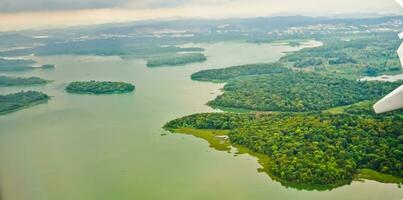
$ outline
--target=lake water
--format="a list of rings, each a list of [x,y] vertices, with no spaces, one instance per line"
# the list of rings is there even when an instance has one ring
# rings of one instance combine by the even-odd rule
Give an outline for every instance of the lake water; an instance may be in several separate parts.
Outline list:
[[[58,56],[37,58],[40,63],[56,64],[56,70],[40,70],[8,74],[23,76],[38,76],[55,81],[45,86],[0,88],[0,94],[32,89],[45,92],[53,97],[48,103],[22,110],[11,114],[0,116],[0,183],[3,200],[80,200],[173,199],[178,200],[233,199],[262,199],[285,200],[305,199],[356,200],[400,200],[403,196],[403,191],[394,184],[383,184],[372,181],[358,182],[328,191],[307,191],[284,187],[280,183],[271,180],[267,174],[258,172],[259,165],[254,157],[247,155],[236,156],[209,148],[208,143],[192,136],[177,134],[160,135],[166,133],[161,127],[164,123],[175,118],[194,113],[215,111],[204,104],[219,94],[222,84],[190,81],[190,74],[202,69],[224,67],[233,65],[275,61],[282,56],[284,52],[298,49],[293,47],[234,43],[217,43],[215,44],[196,44],[206,49],[208,62],[176,67],[146,68],[144,60],[123,60],[117,57],[73,56]],[[69,94],[64,91],[66,84],[72,80],[99,80],[126,81],[136,84],[136,91],[131,94],[94,96]]]

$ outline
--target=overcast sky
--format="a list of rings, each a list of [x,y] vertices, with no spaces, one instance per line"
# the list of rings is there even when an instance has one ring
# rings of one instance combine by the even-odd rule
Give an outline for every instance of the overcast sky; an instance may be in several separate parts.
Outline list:
[[[7,30],[29,28],[78,25],[141,20],[146,19],[171,18],[178,17],[195,17],[212,18],[235,17],[244,17],[265,16],[283,14],[330,15],[348,13],[381,13],[402,14],[403,8],[399,7],[395,0],[0,0],[0,30]]]

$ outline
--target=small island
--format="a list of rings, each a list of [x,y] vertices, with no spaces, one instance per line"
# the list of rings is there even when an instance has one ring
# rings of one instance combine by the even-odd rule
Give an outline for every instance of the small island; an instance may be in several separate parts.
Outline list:
[[[169,66],[185,65],[186,64],[198,62],[203,62],[207,60],[207,58],[201,53],[188,53],[184,54],[181,54],[165,56],[158,57],[152,58],[148,60],[147,65],[149,67]]]
[[[18,77],[4,76],[0,76],[0,86],[21,86],[34,85],[45,84],[51,81],[47,80],[37,77],[32,77],[24,78]]]
[[[41,66],[41,68],[46,69],[54,69],[55,67],[55,65],[53,64],[45,64]]]
[[[135,87],[135,86],[129,83],[121,82],[100,81],[96,81],[92,80],[93,81],[82,81],[72,82],[66,87],[66,91],[70,93],[83,94],[113,94],[128,93],[134,91]]]
[[[28,107],[42,103],[46,103],[50,98],[49,96],[43,93],[35,91],[28,91],[26,92],[22,91],[17,93],[4,95],[0,95],[0,115],[10,113]]]

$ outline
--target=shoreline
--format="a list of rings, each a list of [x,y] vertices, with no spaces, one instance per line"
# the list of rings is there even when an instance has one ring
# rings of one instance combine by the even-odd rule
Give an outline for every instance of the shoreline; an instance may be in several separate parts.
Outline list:
[[[202,139],[208,143],[209,147],[219,151],[223,151],[234,155],[235,156],[246,154],[256,159],[261,168],[257,168],[258,172],[263,172],[267,174],[272,180],[279,182],[282,186],[289,187],[300,190],[306,190],[310,191],[314,190],[319,191],[329,191],[337,188],[343,186],[351,184],[351,182],[356,181],[370,180],[382,183],[391,184],[397,184],[399,188],[403,183],[403,179],[389,174],[385,174],[369,169],[358,169],[354,175],[351,180],[343,180],[336,183],[323,185],[324,184],[305,184],[292,182],[283,180],[272,174],[268,169],[270,165],[271,160],[268,155],[256,152],[240,145],[231,143],[229,139],[225,139],[219,136],[227,135],[230,130],[203,129],[187,128],[179,128],[175,129],[163,128],[171,133],[178,134],[191,135],[191,136]]]

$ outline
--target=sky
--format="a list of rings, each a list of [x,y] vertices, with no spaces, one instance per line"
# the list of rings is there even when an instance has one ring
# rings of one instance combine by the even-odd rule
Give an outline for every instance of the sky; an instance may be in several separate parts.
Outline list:
[[[372,13],[385,14],[403,14],[403,9],[393,0],[0,0],[0,30],[15,30],[35,28],[47,28],[69,26],[134,21],[149,19],[186,18],[210,18],[250,17],[278,15],[294,15],[298,14],[318,16],[346,14]]]

